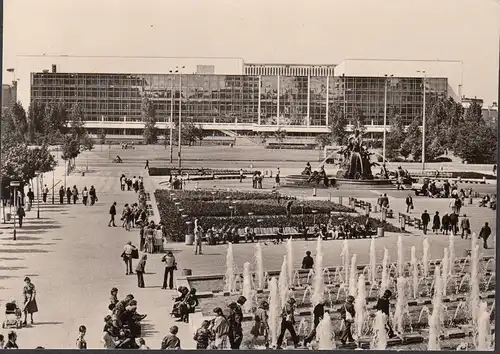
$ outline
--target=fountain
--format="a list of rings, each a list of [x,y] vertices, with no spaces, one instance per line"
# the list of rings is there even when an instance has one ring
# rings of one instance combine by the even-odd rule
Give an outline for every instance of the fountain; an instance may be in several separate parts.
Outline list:
[[[434,295],[432,303],[433,307],[432,313],[429,319],[429,329],[428,350],[440,350],[441,319],[442,290],[441,278],[440,269],[439,265],[436,265],[434,274],[435,278],[434,289]]]
[[[418,295],[418,285],[419,281],[418,274],[418,265],[416,255],[416,250],[415,246],[411,246],[411,265],[412,285],[412,289],[413,299],[417,299]]]
[[[280,298],[281,304],[282,304],[286,303],[286,299],[289,289],[287,278],[287,270],[288,272],[287,263],[287,258],[288,257],[284,256],[278,282]]]
[[[356,278],[357,274],[358,274],[357,270],[356,261],[356,253],[352,256],[350,268],[349,283],[348,282],[349,290],[349,294],[356,298],[357,287]]]
[[[377,269],[376,268],[376,255],[375,238],[372,238],[370,244],[370,248],[369,252],[370,258],[370,274],[369,272],[370,279],[370,283],[374,284],[376,280]]]
[[[312,299],[313,306],[317,305],[318,303],[322,301],[324,295],[325,289],[324,279],[323,274],[323,257],[322,242],[322,238],[318,236],[316,252],[316,256],[314,276],[313,290]]]
[[[226,265],[225,286],[225,291],[230,293],[235,291],[235,273],[234,258],[232,244],[228,243],[226,259]]]
[[[442,259],[442,295],[445,296],[447,295],[447,288],[449,272],[449,259],[448,248],[444,248],[444,255]]]
[[[397,276],[399,277],[403,277],[404,275],[404,263],[403,250],[403,246],[402,235],[398,235],[397,244]]]
[[[385,350],[387,346],[388,335],[387,334],[386,325],[387,319],[385,314],[381,311],[377,311],[375,317],[373,328],[373,335],[370,349],[379,350]]]
[[[396,306],[394,314],[395,331],[399,332],[400,334],[404,334],[404,324],[403,320],[405,307],[406,303],[405,292],[406,279],[402,276],[397,278],[397,295]]]
[[[334,337],[334,332],[331,319],[329,313],[325,313],[323,318],[320,322],[317,327],[316,334],[316,339],[318,347],[317,349],[322,350],[331,350],[336,348]]]
[[[469,306],[470,316],[472,320],[472,325],[477,328],[477,310],[479,306],[479,276],[478,272],[479,260],[479,245],[477,245],[477,238],[473,233],[471,243],[470,278],[470,285],[469,302]]]
[[[423,275],[424,278],[428,276],[429,274],[429,256],[430,258],[429,251],[429,243],[427,238],[426,237],[423,241],[423,254],[422,258],[423,270],[424,274]]]
[[[264,288],[264,273],[263,262],[262,247],[260,242],[257,242],[255,246],[255,253],[256,273],[258,290],[263,290]]]
[[[448,247],[449,255],[449,275],[452,276],[454,271],[455,255],[454,240],[454,236],[455,236],[452,232],[449,236],[449,243]]]
[[[384,255],[382,264],[382,268],[381,283],[379,291],[379,295],[382,296],[384,292],[388,289],[389,285],[389,278],[388,269],[389,255],[388,251],[385,247],[384,250]]]
[[[294,274],[293,267],[293,250],[292,239],[291,237],[287,240],[286,251],[287,260],[288,268],[288,281],[290,286],[293,287],[293,272]]]
[[[490,315],[487,309],[487,303],[482,301],[479,307],[479,311],[477,317],[477,323],[476,348],[478,350],[491,350],[492,340],[491,336],[490,323]]]
[[[344,239],[342,244],[341,251],[341,255],[343,266],[344,276],[344,280],[345,284],[348,281],[349,277],[349,264],[350,260],[349,255],[348,239]]]
[[[281,305],[279,292],[277,279],[274,276],[269,283],[269,288],[270,292],[269,297],[269,329],[270,339],[272,346],[276,346],[279,330],[279,322],[281,315]]]
[[[243,287],[242,285],[243,290],[242,294],[246,299],[247,300],[244,305],[244,310],[246,313],[250,313],[252,309],[253,305],[253,299],[252,286],[251,281],[252,281],[250,269],[250,262],[245,262],[243,266]]]
[[[355,332],[358,339],[362,337],[363,331],[363,325],[365,320],[366,314],[366,296],[367,298],[366,291],[365,278],[363,274],[360,274],[358,279],[357,288],[357,296],[354,303],[355,311]]]

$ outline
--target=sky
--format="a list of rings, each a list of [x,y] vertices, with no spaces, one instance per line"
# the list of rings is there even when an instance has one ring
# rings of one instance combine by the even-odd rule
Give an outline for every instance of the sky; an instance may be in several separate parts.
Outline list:
[[[380,59],[459,60],[464,62],[463,93],[469,97],[482,97],[487,105],[498,101],[498,81],[500,18],[500,0],[245,0],[4,0],[3,53],[3,68],[15,67],[15,56],[31,54],[95,56],[236,57],[242,57],[246,63],[286,63],[337,64],[346,59],[366,58]],[[3,82],[7,83],[14,78],[4,71]]]

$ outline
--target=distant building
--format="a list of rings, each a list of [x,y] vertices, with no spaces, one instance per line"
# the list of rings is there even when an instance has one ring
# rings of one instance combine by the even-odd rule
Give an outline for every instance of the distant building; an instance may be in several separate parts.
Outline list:
[[[13,85],[3,84],[2,87],[2,112],[6,109],[11,108],[16,101],[17,99],[17,87],[16,82],[13,82]]]
[[[475,97],[473,98],[468,98],[464,96],[462,96],[461,101],[463,107],[466,108],[467,108],[474,102],[478,104],[482,107],[484,103],[484,100],[480,98]]]
[[[495,102],[490,106],[486,107],[482,107],[482,114],[485,121],[493,124],[497,124],[498,122],[498,106]]]

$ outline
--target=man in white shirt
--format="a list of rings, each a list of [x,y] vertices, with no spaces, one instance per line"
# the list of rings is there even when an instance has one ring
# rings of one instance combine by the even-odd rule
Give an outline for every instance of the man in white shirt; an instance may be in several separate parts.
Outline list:
[[[42,198],[44,203],[48,202],[47,201],[47,196],[49,192],[49,190],[47,186],[48,185],[45,185],[42,191]]]
[[[132,252],[136,249],[135,245],[134,247],[130,241],[124,246],[124,250],[122,254],[123,261],[125,262],[126,266],[126,275],[133,274],[134,274],[132,268]]]
[[[202,234],[203,232],[200,226],[198,226],[198,219],[195,219],[194,233],[195,249],[195,254],[196,256],[199,252],[200,256],[202,253]]]

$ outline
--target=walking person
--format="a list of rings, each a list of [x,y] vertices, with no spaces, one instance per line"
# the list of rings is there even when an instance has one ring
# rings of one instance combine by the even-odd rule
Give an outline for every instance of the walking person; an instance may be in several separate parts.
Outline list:
[[[147,170],[149,170],[149,161],[150,160],[146,159],[145,168]]]
[[[229,338],[228,333],[229,335],[230,328],[229,324],[220,307],[218,307],[213,310],[216,316],[212,321],[210,326],[210,330],[214,336],[214,349],[225,350],[229,349]]]
[[[322,300],[314,307],[313,312],[313,328],[312,330],[309,334],[304,340],[303,345],[307,347],[309,343],[311,343],[314,338],[315,340],[317,327],[322,319],[323,319],[325,311],[325,303],[324,299],[320,299]]]
[[[194,225],[194,233],[195,251],[194,253],[195,255],[200,254],[201,256],[202,252],[202,240],[203,232],[198,224],[198,219],[195,219]]]
[[[450,220],[450,228],[452,233],[456,235],[458,231],[457,229],[458,225],[458,216],[455,212],[451,212],[449,220]]]
[[[88,197],[88,193],[89,193],[86,186],[85,186],[82,191],[82,202],[86,207],[87,205]]]
[[[241,307],[236,303],[231,303],[229,306],[229,310],[230,312],[228,317],[229,327],[230,327],[229,336],[230,348],[234,350],[239,350],[243,339],[243,335],[242,324],[243,316]]]
[[[77,339],[76,342],[77,349],[81,350],[86,349],[87,349],[87,343],[84,337],[85,337],[86,331],[86,327],[83,325],[82,324],[79,328],[79,334]]]
[[[463,239],[465,234],[465,239],[467,239],[471,232],[470,227],[470,222],[465,213],[462,220],[460,224],[461,232],[461,238]]]
[[[491,229],[488,222],[487,221],[481,229],[478,237],[483,239],[483,245],[484,249],[488,249],[487,240],[491,234]]]
[[[131,211],[128,203],[126,203],[122,212],[122,218],[121,216],[122,223],[122,227],[125,228],[126,231],[130,231],[130,225],[129,223],[130,219],[130,215]]]
[[[447,212],[446,211],[442,218],[441,223],[441,228],[442,232],[444,235],[448,235],[448,233],[450,226],[450,218]]]
[[[59,190],[59,198],[60,204],[63,204],[64,202],[65,191],[63,186],[61,186]]]
[[[117,212],[116,209],[116,202],[113,202],[113,203],[110,208],[109,211],[110,216],[110,220],[108,224],[108,227],[117,227],[117,225],[115,223],[115,217]]]
[[[138,252],[137,248],[133,245],[132,245],[131,241],[128,241],[126,245],[124,246],[124,250],[122,253],[122,258],[124,262],[126,265],[126,275],[133,274],[132,266],[133,252]]]
[[[394,333],[392,327],[390,323],[389,309],[390,305],[390,299],[392,296],[392,292],[389,290],[385,290],[383,296],[379,298],[375,310],[383,312],[386,317],[386,328],[388,337],[390,338],[394,337]]]
[[[17,210],[17,214],[19,223],[19,227],[22,228],[23,220],[24,217],[26,216],[25,211],[22,205],[19,205],[18,209]]]
[[[47,196],[49,192],[49,190],[46,184],[45,184],[42,190],[42,197],[43,203],[46,203],[47,201]]]
[[[34,193],[31,189],[30,187],[28,193],[27,191],[27,195],[29,202],[30,206],[33,206],[33,202],[35,197],[34,194]]]
[[[413,200],[411,195],[409,193],[408,196],[406,198],[406,203],[407,207],[406,212],[409,213],[410,213],[410,211],[414,209]]]
[[[278,166],[277,171],[275,178],[276,187],[279,187],[280,185],[280,170]]]
[[[252,346],[253,347],[256,341],[259,336],[264,336],[264,344],[266,349],[269,349],[269,305],[267,301],[262,301],[260,305],[257,309],[254,316],[254,322],[253,326],[251,330],[251,334],[253,335]]]
[[[96,193],[96,191],[93,185],[92,184],[89,191],[90,201],[90,205],[93,206],[98,199]]]
[[[351,326],[353,322],[354,324],[355,312],[354,305],[353,305],[355,298],[351,295],[349,295],[341,309],[341,317],[344,327],[340,339],[343,344],[354,342],[354,339],[352,335]]]
[[[72,191],[71,191],[73,199],[73,204],[76,204],[76,202],[78,199],[78,197],[79,193],[77,188],[76,185],[74,185]]]
[[[277,349],[282,349],[281,347],[284,337],[286,331],[288,330],[292,338],[295,348],[299,347],[299,339],[295,331],[294,325],[295,323],[294,313],[295,311],[295,305],[296,301],[292,298],[289,298],[286,304],[283,306],[281,316],[282,317],[279,338],[278,336],[277,343]]]
[[[239,172],[239,182],[242,183],[243,179],[243,169],[240,169]]]
[[[121,190],[124,191],[125,191],[126,181],[126,177],[123,173],[122,176],[120,178],[120,182]]]
[[[36,300],[36,290],[34,285],[31,281],[29,277],[25,277],[24,281],[25,285],[23,289],[24,303],[24,310],[23,308],[24,316],[24,320],[23,325],[27,325],[27,315],[30,314],[31,324],[33,324],[33,314],[38,312],[38,308]]]
[[[433,218],[433,221],[432,232],[436,233],[440,230],[441,226],[440,218],[439,213],[437,210]]]
[[[166,263],[165,264],[165,267],[163,281],[162,289],[167,289],[167,285],[170,290],[172,290],[174,286],[173,278],[174,276],[174,270],[178,269],[177,268],[177,265],[176,260],[172,252],[168,251],[166,255],[162,258],[162,262]]]
[[[455,199],[455,203],[454,201],[455,207],[455,211],[459,216],[461,208],[462,207],[462,203],[461,199],[457,196]]]
[[[210,323],[208,320],[204,320],[201,325],[199,329],[198,328],[193,338],[194,341],[196,341],[196,349],[201,349],[205,350],[208,349],[210,338],[210,334],[211,336],[209,329]]]
[[[66,190],[67,204],[71,204],[72,191],[71,190],[68,186]]]
[[[163,338],[161,346],[162,351],[163,350],[177,350],[181,349],[181,344],[180,340],[177,336],[178,331],[178,327],[173,325],[170,329],[170,334],[169,334]]]
[[[428,210],[424,210],[424,211],[421,216],[421,218],[423,230],[424,235],[428,234],[427,233],[428,225],[430,221],[430,216],[427,211]]]
[[[144,288],[145,286],[144,277],[145,269],[147,258],[147,254],[143,254],[136,267],[136,272],[138,280],[138,287],[140,288]]]
[[[314,260],[312,256],[310,251],[306,251],[306,256],[303,258],[302,263],[301,269],[313,269],[314,264]]]

